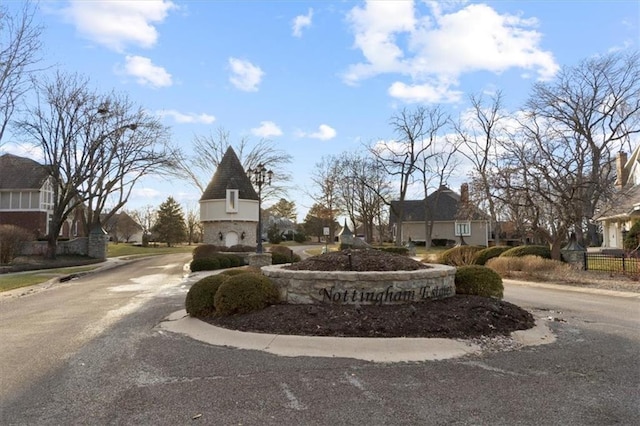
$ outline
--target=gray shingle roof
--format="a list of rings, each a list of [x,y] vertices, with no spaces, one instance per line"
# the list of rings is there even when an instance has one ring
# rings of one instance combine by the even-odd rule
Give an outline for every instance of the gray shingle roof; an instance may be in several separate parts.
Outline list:
[[[433,221],[453,221],[457,219],[478,220],[486,219],[486,215],[473,206],[468,207],[469,212],[464,214],[461,218],[461,209],[459,208],[460,200],[460,195],[456,193],[446,186],[442,186],[427,197],[426,204],[430,210]],[[403,219],[404,222],[422,222],[426,221],[426,215],[425,200],[404,200]],[[392,208],[390,216],[390,224],[397,223],[397,218]],[[400,201],[392,201],[391,205],[396,208],[399,206]]]
[[[596,220],[603,220],[611,218],[623,218],[635,214],[639,214],[637,209],[640,205],[640,185],[635,185],[623,189],[618,192],[607,206],[605,206],[600,214],[596,216]]]
[[[0,189],[6,190],[19,189],[40,189],[49,176],[47,167],[31,159],[17,156],[10,154],[5,154],[0,157]]]
[[[233,149],[229,147],[220,162],[211,180],[200,199],[201,201],[205,200],[226,199],[226,189],[239,189],[239,199],[252,200],[258,200],[258,195]]]

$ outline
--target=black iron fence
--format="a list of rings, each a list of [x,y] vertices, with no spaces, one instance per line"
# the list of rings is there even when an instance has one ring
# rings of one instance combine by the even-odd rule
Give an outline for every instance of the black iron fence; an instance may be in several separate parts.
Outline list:
[[[621,252],[619,253],[591,253],[587,252],[584,256],[584,269],[587,270],[598,271],[615,272],[629,274],[640,274],[640,258],[637,254],[633,255]]]

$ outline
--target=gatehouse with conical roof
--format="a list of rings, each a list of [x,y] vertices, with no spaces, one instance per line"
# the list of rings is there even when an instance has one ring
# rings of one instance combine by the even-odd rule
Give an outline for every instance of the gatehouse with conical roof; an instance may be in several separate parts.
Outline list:
[[[237,156],[234,150],[229,146],[220,162],[210,182],[200,200],[200,217],[203,228],[203,243],[229,247],[236,245],[255,245],[257,241],[257,227],[259,211],[259,204],[258,195]]]

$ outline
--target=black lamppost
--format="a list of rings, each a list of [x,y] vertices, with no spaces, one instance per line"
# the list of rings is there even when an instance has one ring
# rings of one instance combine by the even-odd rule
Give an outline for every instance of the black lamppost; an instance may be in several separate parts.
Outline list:
[[[252,182],[258,189],[258,225],[257,248],[256,252],[259,254],[263,254],[262,237],[262,228],[261,205],[261,201],[262,197],[261,192],[263,186],[271,184],[273,173],[271,170],[267,170],[263,164],[258,164],[255,169],[248,169],[247,174]]]

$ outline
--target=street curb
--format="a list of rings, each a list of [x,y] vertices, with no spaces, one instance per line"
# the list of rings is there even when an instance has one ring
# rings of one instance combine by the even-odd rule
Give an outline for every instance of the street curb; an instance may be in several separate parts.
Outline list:
[[[563,284],[544,283],[507,279],[503,279],[503,284],[542,288],[565,291],[602,295],[629,298],[640,298],[640,293],[629,292],[613,290],[579,287]]]
[[[417,338],[368,338],[280,335],[237,331],[214,326],[198,319],[188,316],[184,309],[173,313],[160,323],[160,328],[167,331],[185,335],[193,339],[213,345],[249,350],[257,350],[285,357],[314,357],[347,358],[379,363],[413,362],[443,360],[478,354],[482,352],[482,347],[473,339]],[[522,347],[543,345],[555,342],[555,336],[547,324],[540,319],[532,329],[513,332],[507,339],[511,339]]]

